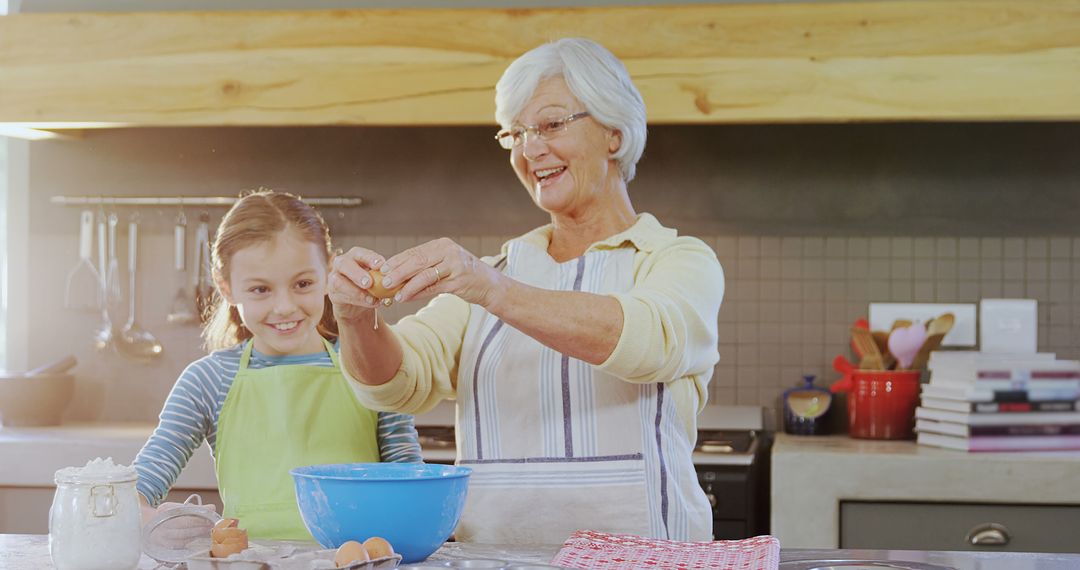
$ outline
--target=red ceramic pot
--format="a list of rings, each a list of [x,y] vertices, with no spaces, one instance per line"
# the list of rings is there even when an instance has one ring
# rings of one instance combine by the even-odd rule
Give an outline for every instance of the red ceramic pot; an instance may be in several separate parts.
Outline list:
[[[850,437],[868,439],[911,439],[913,435],[914,413],[918,403],[920,371],[916,370],[888,371],[872,370],[856,370],[851,373],[851,384],[847,402]]]

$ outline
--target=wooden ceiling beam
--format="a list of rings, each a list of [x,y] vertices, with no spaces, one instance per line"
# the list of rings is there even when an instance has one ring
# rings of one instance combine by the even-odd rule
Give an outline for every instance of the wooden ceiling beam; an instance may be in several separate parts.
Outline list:
[[[525,50],[555,37],[588,35],[606,45],[625,62],[646,99],[651,124],[790,122],[1010,120],[1080,120],[1080,0],[920,0],[871,2],[747,4],[540,9],[409,9],[225,12],[22,14],[0,17],[0,121],[40,126],[71,122],[132,126],[272,125],[494,125],[493,86],[510,61]]]

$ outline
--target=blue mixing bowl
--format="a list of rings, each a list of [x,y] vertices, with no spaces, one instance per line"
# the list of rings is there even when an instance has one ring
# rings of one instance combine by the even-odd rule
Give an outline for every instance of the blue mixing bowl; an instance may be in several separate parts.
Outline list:
[[[337,548],[348,540],[363,541],[372,536],[379,536],[388,540],[405,563],[422,561],[440,547],[454,531],[463,510],[471,468],[440,465],[393,463],[356,463],[307,466],[292,469],[299,509],[307,529],[324,548]]]

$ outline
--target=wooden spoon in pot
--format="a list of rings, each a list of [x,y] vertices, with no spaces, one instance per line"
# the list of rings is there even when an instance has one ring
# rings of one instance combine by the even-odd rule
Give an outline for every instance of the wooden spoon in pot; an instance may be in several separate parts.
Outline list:
[[[944,338],[955,324],[955,317],[953,313],[945,313],[927,324],[927,336],[925,341],[913,360],[910,366],[911,369],[921,369],[926,367],[931,352],[938,349],[941,345]]]

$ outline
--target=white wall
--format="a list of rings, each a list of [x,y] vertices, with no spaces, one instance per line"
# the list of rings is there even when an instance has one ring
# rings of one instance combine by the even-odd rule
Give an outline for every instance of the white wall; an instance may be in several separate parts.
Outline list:
[[[3,202],[2,212],[3,222],[0,226],[0,248],[4,258],[0,260],[0,289],[3,293],[3,307],[0,328],[4,328],[1,341],[3,345],[0,369],[15,370],[26,370],[29,350],[28,344],[29,252],[30,242],[29,219],[29,145],[27,141],[0,137],[0,198]]]

